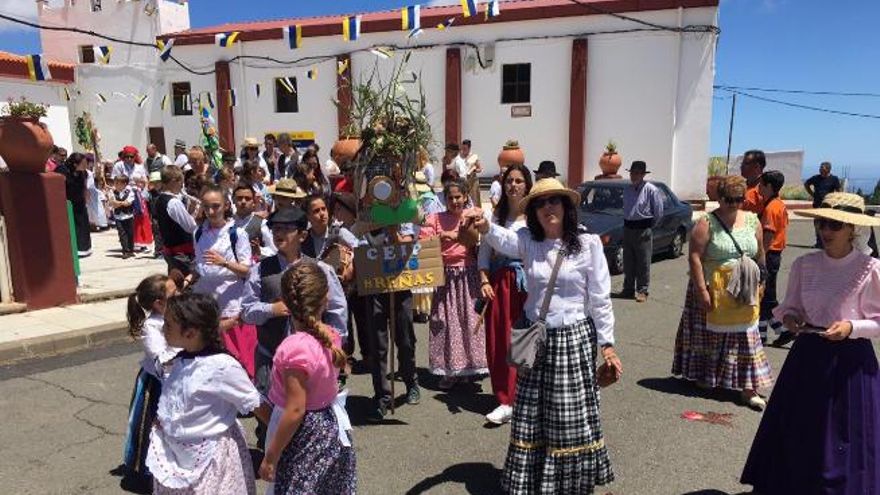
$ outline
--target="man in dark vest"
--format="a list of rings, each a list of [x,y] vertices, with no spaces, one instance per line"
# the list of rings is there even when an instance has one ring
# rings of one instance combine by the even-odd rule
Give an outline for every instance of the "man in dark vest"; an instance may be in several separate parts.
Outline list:
[[[182,200],[181,194],[184,184],[183,172],[177,166],[166,166],[161,173],[162,191],[155,200],[154,211],[157,223],[164,243],[163,254],[170,274],[175,268],[185,276],[192,272],[192,266],[195,256],[193,234],[197,228],[196,221],[188,211]]]
[[[289,313],[281,298],[281,277],[287,268],[303,259],[310,259],[301,254],[300,247],[308,232],[308,222],[305,214],[300,208],[292,207],[278,210],[269,217],[268,222],[278,253],[265,259],[252,268],[242,296],[242,322],[257,325],[258,343],[255,358],[255,385],[262,394],[268,395],[271,380],[272,360],[277,347],[290,332]],[[331,267],[322,262],[318,262],[327,277],[329,287],[328,306],[321,320],[339,332],[344,343],[347,336],[348,309],[343,289]],[[265,429],[260,427],[257,433],[262,447],[264,441]]]
[[[268,227],[265,219],[255,214],[257,194],[251,185],[240,183],[233,190],[233,201],[236,209],[233,219],[236,227],[240,228],[246,232],[251,245],[252,255],[256,263],[265,256],[272,256],[276,251],[271,232]]]

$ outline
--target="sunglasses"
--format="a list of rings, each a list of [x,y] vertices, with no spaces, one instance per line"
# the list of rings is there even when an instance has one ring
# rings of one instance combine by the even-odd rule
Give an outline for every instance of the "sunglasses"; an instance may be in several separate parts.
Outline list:
[[[135,157],[132,155],[124,155],[123,158],[126,159],[132,159]]]
[[[730,197],[723,198],[723,201],[727,204],[738,204],[742,203],[746,200],[745,199],[742,195],[738,197],[734,197],[730,198]]]
[[[819,230],[827,229],[834,232],[840,231],[843,227],[844,223],[840,221],[833,220],[821,218],[819,219],[815,219],[814,222],[815,227]]]
[[[537,210],[543,207],[547,204],[554,206],[558,206],[562,204],[562,196],[549,196],[551,197],[537,198],[531,201]]]

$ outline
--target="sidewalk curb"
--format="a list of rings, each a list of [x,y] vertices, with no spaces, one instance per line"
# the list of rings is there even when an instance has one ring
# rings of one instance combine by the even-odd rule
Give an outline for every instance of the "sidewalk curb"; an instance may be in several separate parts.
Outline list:
[[[5,344],[0,344],[0,365],[9,365],[23,361],[68,353],[110,343],[120,342],[130,339],[127,324],[123,319],[119,321],[95,326],[86,329],[72,330],[68,332],[22,340]]]

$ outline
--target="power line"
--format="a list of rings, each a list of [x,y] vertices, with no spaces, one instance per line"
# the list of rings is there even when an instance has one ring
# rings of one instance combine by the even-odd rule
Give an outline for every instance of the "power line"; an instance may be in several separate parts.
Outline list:
[[[741,91],[751,91],[777,93],[814,95],[831,96],[862,97],[869,97],[880,98],[880,93],[858,92],[823,91],[817,91],[794,89],[768,88],[760,87],[745,87],[722,85],[714,85],[714,89]]]
[[[748,93],[741,91],[729,89],[724,89],[724,90],[734,94],[761,101],[802,109],[820,112],[847,116],[872,119],[880,119],[880,115],[859,113],[818,107],[769,98]]]

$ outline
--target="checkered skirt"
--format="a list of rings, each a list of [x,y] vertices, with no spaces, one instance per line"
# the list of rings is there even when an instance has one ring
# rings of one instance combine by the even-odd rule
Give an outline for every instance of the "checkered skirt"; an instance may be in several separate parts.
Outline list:
[[[690,380],[704,383],[711,387],[718,387],[733,390],[754,390],[768,388],[772,383],[771,369],[761,342],[757,327],[741,332],[720,333],[707,330],[706,313],[698,301],[698,296],[693,284],[689,281],[684,305],[676,338],[672,374]]]
[[[599,389],[595,376],[596,332],[591,320],[583,320],[570,326],[548,329],[546,342],[538,353],[535,367],[529,371],[520,371],[517,380],[510,442],[501,481],[503,489],[509,494],[592,494],[595,486],[610,483],[614,476],[602,433],[599,411],[600,403]]]

